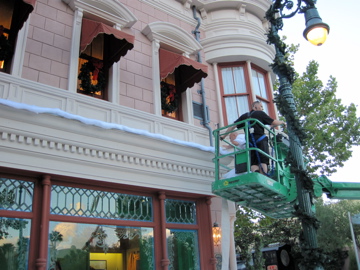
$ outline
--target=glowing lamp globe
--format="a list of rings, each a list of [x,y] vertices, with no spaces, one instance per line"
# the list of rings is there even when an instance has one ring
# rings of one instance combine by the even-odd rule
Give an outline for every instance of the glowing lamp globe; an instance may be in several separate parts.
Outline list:
[[[305,29],[303,34],[306,40],[307,40],[311,43],[317,46],[321,46],[326,40],[329,32],[329,26],[325,23],[323,23],[316,8],[311,8],[305,11],[305,13],[306,29]]]

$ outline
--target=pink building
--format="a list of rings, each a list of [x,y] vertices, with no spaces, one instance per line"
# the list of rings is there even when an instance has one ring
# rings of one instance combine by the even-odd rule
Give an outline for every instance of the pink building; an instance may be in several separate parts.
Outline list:
[[[210,190],[214,177],[212,130],[230,124],[241,114],[249,110],[253,100],[261,100],[267,113],[275,118],[276,112],[272,99],[272,76],[270,67],[274,54],[273,48],[266,43],[267,22],[264,17],[271,1],[209,0],[0,0],[0,175],[0,260],[2,269],[51,269],[164,270],[170,269],[185,270],[236,269],[236,261],[233,228],[236,208],[234,203],[215,196]],[[221,240],[214,243],[212,229],[214,222],[221,228]]]

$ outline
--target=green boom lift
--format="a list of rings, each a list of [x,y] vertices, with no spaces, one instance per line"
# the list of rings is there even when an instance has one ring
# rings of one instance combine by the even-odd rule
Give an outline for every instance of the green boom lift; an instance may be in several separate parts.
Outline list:
[[[297,202],[297,196],[296,185],[294,176],[290,171],[290,167],[286,164],[285,159],[289,150],[289,142],[286,135],[275,129],[270,129],[255,119],[251,118],[238,123],[214,130],[215,142],[215,156],[213,160],[215,164],[215,180],[212,185],[212,192],[217,195],[228,200],[235,202],[239,205],[248,207],[272,218],[288,218],[294,216],[294,206]],[[314,184],[314,193],[316,197],[320,197],[324,192],[329,198],[338,199],[360,199],[360,183],[331,182],[326,176],[322,176],[313,180]],[[265,153],[260,150],[249,145],[249,141],[251,141],[251,135],[249,131],[254,124],[263,126],[269,138],[270,154]],[[270,159],[270,163],[268,176],[257,172],[251,172],[250,167],[250,150],[257,150],[262,154],[267,155]],[[246,144],[242,147],[236,146],[226,139],[221,142],[219,138],[224,135],[228,135],[233,132],[244,133],[246,140]],[[244,126],[242,128],[229,132],[225,132],[228,128],[239,124]],[[223,145],[229,145],[230,149],[224,150]],[[235,173],[235,167],[239,168],[241,172]]]

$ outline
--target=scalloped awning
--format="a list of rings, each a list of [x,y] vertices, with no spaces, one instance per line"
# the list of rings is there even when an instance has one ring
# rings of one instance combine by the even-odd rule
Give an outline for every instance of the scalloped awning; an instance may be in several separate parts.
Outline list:
[[[180,87],[177,83],[177,87],[181,92],[186,91],[187,88],[191,88],[194,84],[200,82],[202,78],[206,78],[207,76],[208,67],[201,63],[195,61],[189,58],[176,53],[171,52],[160,48],[159,50],[160,72],[160,79],[164,79],[170,74],[174,72],[176,73],[177,79],[180,83]]]
[[[19,6],[17,7],[16,7],[18,14],[18,20],[15,22],[13,22],[18,24],[15,28],[20,30],[22,27],[25,21],[27,21],[28,18],[30,13],[34,10],[36,2],[36,0],[23,0],[19,2]]]
[[[123,32],[100,22],[95,21],[88,19],[83,18],[82,23],[81,37],[80,46],[80,52],[83,52],[86,48],[92,42],[94,38],[100,34],[104,34],[108,35],[111,40],[107,44],[107,48],[103,48],[107,55],[104,61],[105,65],[109,67],[115,62],[118,62],[122,56],[126,55],[127,51],[132,49],[134,47],[134,43],[135,37],[129,34]]]

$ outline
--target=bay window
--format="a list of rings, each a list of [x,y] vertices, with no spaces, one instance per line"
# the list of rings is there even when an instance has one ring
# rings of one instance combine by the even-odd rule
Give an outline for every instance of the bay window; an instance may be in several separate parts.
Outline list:
[[[262,104],[266,113],[271,117],[275,116],[270,85],[266,72],[253,64],[249,65],[244,62],[239,63],[235,63],[219,64],[219,78],[221,90],[224,119],[224,125],[230,125],[241,115],[251,110],[251,105],[255,100],[259,100]]]
[[[257,100],[261,101],[262,104],[265,112],[269,115],[273,115],[273,111],[271,108],[273,107],[269,105],[272,103],[271,98],[272,97],[269,91],[268,83],[266,77],[266,73],[258,68],[256,68],[252,67],[251,73],[252,77],[252,83],[256,97]]]
[[[242,114],[249,111],[250,104],[252,99],[250,94],[249,85],[246,74],[246,70],[245,65],[240,65],[236,66],[220,66],[220,76],[222,84],[223,108],[225,108],[225,118],[226,124],[231,124]]]

